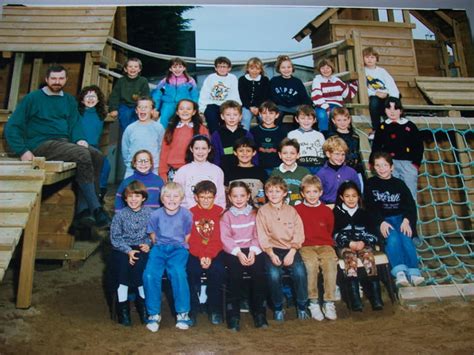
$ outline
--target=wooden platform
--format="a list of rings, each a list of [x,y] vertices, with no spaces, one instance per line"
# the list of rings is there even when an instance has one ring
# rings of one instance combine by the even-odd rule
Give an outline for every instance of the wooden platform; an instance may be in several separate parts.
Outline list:
[[[460,300],[469,300],[474,299],[474,283],[467,283],[463,284],[457,284],[441,285],[410,287],[403,287],[399,289],[399,300],[402,305],[414,305],[429,302],[436,302],[455,299]]]
[[[454,78],[446,77],[419,77],[421,76],[415,78],[416,83],[421,92],[423,93],[432,104],[439,105],[469,105],[474,106],[474,78],[462,78],[458,77]]]

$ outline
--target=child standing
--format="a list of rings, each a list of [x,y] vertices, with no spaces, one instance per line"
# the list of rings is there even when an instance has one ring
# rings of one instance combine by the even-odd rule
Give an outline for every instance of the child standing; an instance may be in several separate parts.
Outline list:
[[[126,206],[123,199],[123,193],[128,185],[134,180],[142,182],[146,188],[148,196],[145,202],[146,206],[152,209],[156,209],[160,207],[160,195],[161,189],[164,183],[160,177],[153,173],[153,158],[150,152],[146,150],[139,150],[133,156],[131,164],[133,168],[133,174],[127,178],[123,180],[117,189],[115,199],[115,212],[117,212]]]
[[[148,253],[150,249],[150,240],[147,234],[147,226],[152,210],[142,205],[148,199],[148,194],[144,185],[138,181],[133,181],[124,188],[123,199],[127,206],[117,213],[116,213],[112,221],[110,233],[111,243],[113,248],[111,254],[109,264],[117,278],[118,284],[117,293],[118,307],[118,322],[123,325],[127,326],[131,326],[130,312],[128,298],[128,292],[129,288],[138,288],[138,294],[136,300],[136,307],[143,324],[147,320],[147,315],[144,302],[145,296],[143,285],[142,277],[148,258]]]
[[[189,210],[180,206],[184,196],[184,192],[181,186],[173,182],[168,182],[162,190],[161,195],[163,207],[153,212],[147,227],[153,245],[149,255],[149,259],[144,272],[143,279],[146,297],[146,306],[148,315],[147,328],[153,332],[158,331],[161,319],[161,288],[163,272],[166,271],[171,283],[177,316],[176,328],[184,330],[188,329],[191,324],[188,312],[190,311],[190,294],[186,271],[186,264],[189,256],[188,243],[192,226],[192,216]]]
[[[223,308],[223,286],[225,282],[225,270],[222,250],[222,246],[220,228],[220,218],[224,208],[214,204],[214,202],[217,191],[216,185],[211,181],[205,180],[196,184],[194,188],[194,194],[197,205],[190,209],[193,216],[193,224],[189,241],[189,250],[190,254],[187,265],[188,278],[191,295],[191,309],[190,316],[193,324],[196,324],[196,317],[199,310],[199,300],[198,295],[201,289],[201,277],[204,272],[207,277],[207,285],[206,290],[208,298],[207,302],[208,306],[209,318],[212,324],[221,324],[223,320],[222,312]]]
[[[131,163],[133,155],[139,150],[145,149],[151,152],[154,162],[159,164],[159,160],[162,141],[164,133],[164,128],[157,122],[152,119],[153,103],[150,97],[140,97],[137,102],[136,112],[139,120],[131,124],[124,131],[122,139],[122,152],[124,163],[126,167],[125,178],[133,174],[133,169]],[[159,166],[154,167],[156,173],[158,172]]]
[[[287,199],[287,204],[294,205],[301,203],[302,198],[300,192],[301,179],[311,172],[305,167],[298,166],[297,161],[300,156],[300,144],[294,139],[284,138],[279,146],[278,151],[279,156],[282,162],[279,167],[274,169],[271,174],[271,176],[279,176],[284,180],[286,185],[285,196]]]
[[[224,174],[221,168],[216,165],[209,162],[213,157],[213,148],[208,137],[204,135],[197,135],[192,138],[187,148],[185,159],[187,164],[178,169],[173,181],[179,183],[183,188],[185,192],[185,197],[183,201],[183,207],[190,208],[196,205],[193,189],[198,182],[205,180],[210,180],[217,186],[216,200],[216,204],[224,208],[226,204],[224,188]]]
[[[251,276],[252,298],[251,307],[256,328],[264,328],[268,327],[265,304],[265,260],[258,242],[256,226],[256,212],[250,202],[251,194],[250,190],[246,184],[236,180],[229,185],[228,196],[231,206],[223,215],[221,221],[221,237],[225,253],[225,260],[229,273],[229,293],[227,311],[228,328],[234,331],[240,331],[240,296],[243,285],[242,273],[246,272]]]
[[[303,203],[294,207],[303,221],[305,239],[300,252],[307,271],[308,279],[308,288],[309,308],[312,318],[321,321],[325,318],[332,320],[337,320],[336,308],[334,304],[336,287],[337,265],[338,259],[334,250],[333,232],[334,222],[334,217],[331,209],[321,203],[320,198],[323,192],[321,182],[318,177],[312,175],[308,175],[303,178],[301,186],[301,194],[304,199]],[[322,310],[319,301],[319,280],[320,268],[324,282],[324,294]]]
[[[305,238],[302,220],[294,208],[284,203],[288,190],[285,180],[278,176],[271,176],[265,184],[265,193],[269,202],[259,209],[257,215],[257,229],[260,246],[266,254],[265,265],[271,297],[274,309],[274,319],[278,321],[284,321],[282,278],[284,270],[288,270],[295,289],[298,319],[308,319],[309,317],[306,311],[308,297],[307,290],[307,277],[306,270],[299,251]]]
[[[227,100],[232,100],[241,103],[238,90],[238,81],[235,75],[230,73],[232,67],[229,59],[225,57],[217,57],[214,62],[216,73],[210,74],[205,80],[202,86],[199,97],[199,107],[200,113],[204,115],[206,120],[207,126],[211,134],[219,128],[220,114],[220,105]]]
[[[118,117],[120,126],[120,132],[124,132],[128,125],[134,122],[138,119],[137,114],[135,109],[138,98],[149,95],[150,93],[148,82],[146,78],[139,76],[142,69],[142,63],[140,59],[136,58],[129,58],[126,62],[124,68],[125,75],[118,80],[111,93],[109,99],[109,109],[111,117]]]
[[[248,131],[250,128],[252,117],[258,117],[259,113],[259,106],[270,97],[270,81],[265,75],[264,67],[262,62],[259,58],[253,57],[248,60],[245,67],[246,74],[240,77],[238,81],[239,94],[242,104],[243,117],[242,122],[243,127]]]
[[[193,78],[189,76],[186,70],[186,62],[177,56],[176,58],[170,58],[168,70],[166,77],[162,79],[152,93],[152,97],[155,103],[155,107],[159,114],[159,121],[166,130],[170,119],[176,113],[178,101],[185,99],[194,102],[198,102],[199,93],[197,89],[196,83]]]
[[[298,107],[296,115],[296,121],[299,125],[299,128],[288,133],[288,138],[297,140],[300,145],[300,157],[298,162],[300,166],[307,168],[312,174],[316,174],[324,163],[324,153],[322,148],[325,141],[324,134],[313,129],[313,127],[316,122],[316,116],[312,107],[308,105],[302,105]]]
[[[397,286],[407,286],[411,283],[414,287],[425,281],[418,267],[418,258],[415,246],[412,239],[416,234],[417,211],[415,202],[405,182],[391,175],[394,169],[391,155],[385,152],[372,152],[369,162],[375,171],[376,175],[368,179],[365,191],[365,199],[368,210],[378,226],[380,226],[380,231],[385,240],[385,250],[391,266],[391,273],[396,279]]]
[[[178,102],[175,115],[170,122],[165,132],[161,149],[160,157],[159,172],[160,177],[165,181],[171,181],[176,171],[185,164],[186,149],[192,137],[200,134],[205,135],[209,134],[207,129],[203,124],[198,112],[198,108],[196,103],[187,99],[183,99]]]
[[[345,268],[344,272],[349,284],[351,308],[354,311],[362,311],[362,303],[360,298],[359,287],[358,258],[362,260],[363,267],[368,280],[370,302],[374,311],[383,309],[379,279],[377,275],[377,268],[373,254],[377,240],[373,227],[372,219],[368,212],[361,205],[361,195],[360,191],[355,183],[351,181],[347,181],[342,183],[338,191],[338,202],[334,210],[334,218],[335,222],[334,237],[339,253],[344,260]]]
[[[392,156],[394,168],[393,175],[398,178],[404,181],[411,193],[416,203],[418,173],[423,155],[424,149],[422,137],[416,125],[402,116],[403,108],[400,100],[393,97],[386,99],[385,108],[385,112],[387,116],[387,120],[380,125],[378,130],[376,130],[375,137],[372,148],[373,152],[380,151],[384,151],[388,153]]]

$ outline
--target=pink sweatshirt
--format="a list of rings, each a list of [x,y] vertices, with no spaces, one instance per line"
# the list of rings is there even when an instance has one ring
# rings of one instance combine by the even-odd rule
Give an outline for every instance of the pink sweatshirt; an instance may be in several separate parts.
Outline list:
[[[223,214],[220,224],[221,234],[221,239],[224,251],[235,256],[242,248],[248,248],[257,255],[262,252],[258,242],[256,226],[256,211],[251,206],[247,206],[250,207],[243,210],[237,210],[236,208],[232,207]]]

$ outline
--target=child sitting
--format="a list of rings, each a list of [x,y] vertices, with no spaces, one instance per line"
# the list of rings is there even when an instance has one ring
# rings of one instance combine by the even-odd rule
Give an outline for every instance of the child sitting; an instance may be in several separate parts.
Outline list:
[[[295,289],[298,319],[308,319],[309,317],[306,311],[308,297],[307,278],[306,270],[299,251],[305,238],[302,220],[294,208],[284,203],[288,190],[285,180],[278,176],[271,176],[265,184],[265,193],[269,202],[259,209],[257,215],[257,229],[260,246],[266,254],[265,265],[271,297],[274,309],[274,319],[279,322],[284,321],[282,278],[284,270],[289,271]]]
[[[112,248],[109,265],[111,269],[117,269],[112,271],[116,275],[118,286],[117,291],[118,308],[118,322],[123,325],[127,326],[131,325],[130,311],[128,299],[128,292],[129,288],[138,288],[138,294],[136,300],[136,307],[143,324],[146,320],[147,316],[144,302],[145,296],[142,278],[143,274],[148,258],[148,253],[150,249],[150,240],[147,234],[147,226],[152,210],[142,205],[148,199],[148,194],[144,185],[138,181],[133,181],[127,185],[123,193],[123,200],[127,206],[117,213],[116,213],[112,221],[110,233]]]
[[[377,242],[377,238],[373,229],[374,225],[368,211],[362,208],[361,203],[361,194],[359,189],[355,183],[351,181],[347,181],[342,183],[338,191],[338,199],[337,204],[334,210],[334,219],[335,223],[334,232],[334,237],[339,253],[344,260],[345,268],[344,272],[349,284],[351,309],[354,311],[362,311],[362,304],[359,291],[359,286],[358,257],[362,260],[363,267],[369,288],[369,297],[373,310],[382,310],[383,308],[379,279],[377,275],[377,268],[373,253]]]
[[[315,113],[312,107],[308,105],[302,105],[298,107],[295,120],[299,124],[299,128],[288,133],[288,138],[297,140],[300,145],[300,155],[298,163],[299,165],[308,169],[313,174],[317,173],[324,163],[324,153],[322,148],[325,141],[324,134],[313,129],[313,127],[316,122],[316,118]]]
[[[161,197],[163,207],[153,212],[150,218],[147,229],[153,244],[149,255],[149,259],[144,272],[143,279],[145,289],[148,318],[146,327],[152,332],[158,332],[161,319],[161,302],[162,278],[165,270],[171,282],[177,318],[176,328],[184,330],[188,329],[191,324],[188,312],[190,311],[190,294],[186,271],[186,266],[189,254],[188,249],[188,242],[192,226],[192,214],[185,208],[179,207],[185,195],[182,188],[178,183],[170,182],[162,188]]]
[[[198,296],[201,289],[201,277],[204,272],[207,277],[207,287],[206,287],[209,318],[212,324],[221,324],[223,321],[222,311],[223,307],[223,287],[225,280],[225,271],[223,258],[220,228],[220,217],[224,208],[214,204],[217,189],[214,183],[208,180],[204,180],[196,184],[194,188],[194,194],[197,205],[190,209],[193,216],[193,224],[189,241],[189,250],[190,254],[187,265],[188,278],[191,295],[191,309],[190,316],[193,324],[196,325],[196,319],[200,304]]]
[[[301,186],[301,194],[304,199],[303,203],[294,207],[303,221],[305,238],[303,245],[300,251],[308,276],[308,288],[309,308],[312,318],[321,321],[325,318],[332,320],[337,320],[336,309],[334,303],[336,299],[335,295],[336,287],[337,265],[337,258],[334,248],[333,233],[334,221],[334,217],[331,209],[324,205],[319,199],[323,192],[321,182],[318,177],[312,175],[308,175],[303,178]],[[324,293],[322,311],[319,302],[319,280],[320,268],[324,282]]]

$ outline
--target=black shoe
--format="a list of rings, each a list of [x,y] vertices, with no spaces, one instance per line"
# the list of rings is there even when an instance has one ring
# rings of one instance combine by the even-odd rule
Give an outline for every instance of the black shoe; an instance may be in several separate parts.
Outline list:
[[[249,304],[248,299],[244,298],[240,300],[240,312],[243,313],[248,313],[250,311],[250,307]]]
[[[378,279],[372,279],[369,284],[371,289],[370,292],[370,302],[373,310],[375,311],[382,310],[384,306],[381,295],[380,283]]]
[[[349,281],[350,295],[350,300],[352,312],[353,311],[361,312],[363,308],[362,302],[360,297],[359,288],[359,282],[357,278],[353,277],[351,277]]]
[[[146,310],[145,301],[144,299],[138,296],[137,297],[135,303],[135,307],[140,319],[140,320],[142,324],[146,324],[147,318],[148,320],[148,315]]]
[[[214,312],[210,314],[209,317],[210,322],[214,325],[218,325],[223,323],[223,318],[221,314],[219,313],[214,313]]]
[[[111,223],[111,219],[110,218],[107,214],[102,207],[99,207],[94,210],[93,214],[95,221],[95,225],[99,228],[109,227]]]
[[[100,188],[100,191],[98,195],[99,201],[102,204],[100,205],[104,205],[104,199],[106,195],[107,191],[107,188]]]
[[[266,328],[268,327],[268,323],[265,314],[261,313],[254,315],[254,323],[256,328]]]
[[[236,317],[232,317],[228,322],[228,329],[235,332],[240,331],[240,319]]]
[[[131,326],[131,321],[130,314],[129,303],[130,302],[127,301],[123,302],[119,302],[117,307],[118,323],[125,326]]]
[[[89,209],[86,208],[75,216],[72,225],[73,228],[77,229],[90,228],[95,225],[96,222],[94,218],[91,214],[89,210]]]

